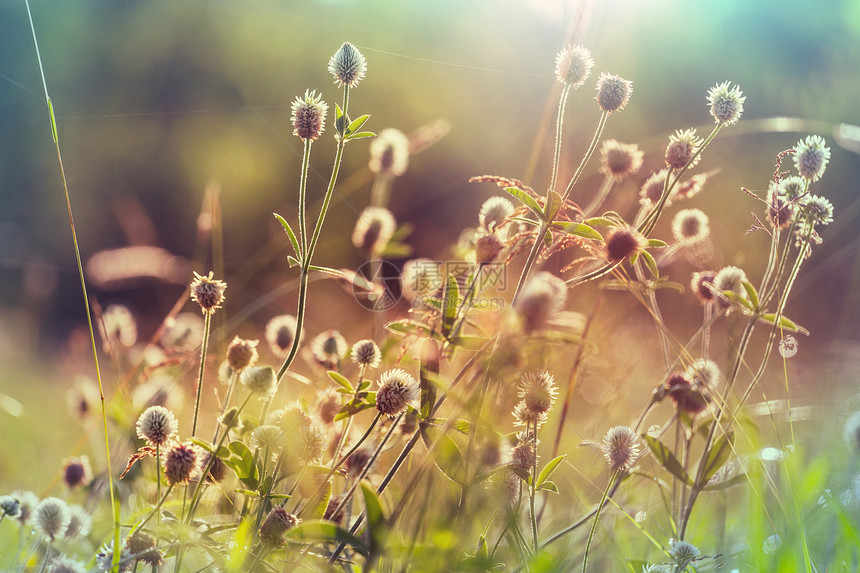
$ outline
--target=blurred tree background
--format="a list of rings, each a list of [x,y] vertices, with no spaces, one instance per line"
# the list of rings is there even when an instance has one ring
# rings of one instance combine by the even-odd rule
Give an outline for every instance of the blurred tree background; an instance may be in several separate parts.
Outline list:
[[[693,205],[710,213],[717,263],[756,266],[765,255],[762,237],[744,234],[762,208],[738,189],[765,189],[777,154],[808,133],[821,133],[832,149],[831,164],[817,191],[831,200],[837,211],[787,313],[814,333],[808,344],[840,357],[859,354],[860,220],[860,134],[840,124],[860,125],[860,2],[835,0],[823,3],[732,0],[710,3],[675,0],[442,0],[434,2],[326,0],[32,1],[31,8],[55,112],[84,261],[103,250],[148,243],[176,256],[162,277],[94,286],[92,294],[102,303],[125,302],[137,313],[142,338],[148,338],[186,286],[192,269],[209,271],[211,251],[197,252],[205,189],[219,189],[228,313],[237,313],[293,275],[285,263],[287,242],[271,212],[294,218],[301,148],[289,122],[291,101],[307,89],[321,89],[331,108],[341,97],[325,68],[329,58],[344,40],[356,44],[368,59],[368,75],[351,97],[351,114],[371,113],[368,130],[395,127],[407,133],[440,119],[448,123],[451,133],[412,160],[408,173],[394,183],[391,208],[399,221],[415,224],[409,241],[417,256],[445,258],[464,227],[475,226],[478,208],[496,189],[467,183],[469,176],[489,173],[523,179],[539,191],[548,185],[555,100],[554,57],[571,32],[596,58],[594,77],[569,99],[563,174],[573,172],[600,116],[592,96],[595,76],[603,70],[634,81],[631,105],[611,117],[604,137],[639,143],[646,153],[646,165],[607,205],[628,216],[634,209],[638,184],[660,165],[669,133],[692,126],[711,130],[704,93],[717,82],[738,82],[747,98],[741,126],[725,130],[705,155],[700,169],[720,168]],[[49,363],[69,352],[68,335],[84,323],[66,211],[24,0],[0,3],[0,122],[0,357],[12,364]],[[364,260],[348,240],[357,215],[369,200],[367,140],[348,145],[339,189],[317,260],[332,267],[354,268]],[[349,295],[332,284],[311,295],[310,318],[328,329],[327,317],[366,316]],[[317,200],[324,192],[334,148],[331,128],[313,149],[310,198]],[[275,314],[294,311],[294,295],[286,294],[250,316],[259,325]],[[2,369],[0,392],[22,399],[14,370]],[[351,340],[369,335],[365,325],[342,319],[337,324]],[[577,191],[588,197],[600,182],[595,161]],[[794,124],[769,120],[781,115],[803,120]],[[690,312],[696,301],[686,300],[675,312]],[[656,233],[668,237],[668,219]],[[10,419],[0,411],[0,428]]]

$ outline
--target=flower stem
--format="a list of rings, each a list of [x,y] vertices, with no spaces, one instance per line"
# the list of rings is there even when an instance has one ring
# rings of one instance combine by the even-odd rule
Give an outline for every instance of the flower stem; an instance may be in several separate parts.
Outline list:
[[[201,399],[206,357],[208,345],[211,323],[211,319],[212,313],[204,311],[204,328],[199,370],[198,375],[197,389],[191,436],[196,435],[196,429]]]

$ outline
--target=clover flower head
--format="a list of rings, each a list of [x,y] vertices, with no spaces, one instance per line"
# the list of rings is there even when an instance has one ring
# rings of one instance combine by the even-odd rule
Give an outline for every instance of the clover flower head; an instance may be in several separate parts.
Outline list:
[[[566,84],[573,88],[581,87],[587,79],[594,65],[593,59],[589,50],[582,46],[578,45],[569,45],[559,52],[556,57],[556,64],[555,73],[557,81],[563,84]]]
[[[324,131],[325,123],[325,117],[328,110],[328,106],[322,99],[322,94],[317,95],[315,90],[309,90],[301,97],[297,97],[291,106],[291,121],[294,127],[293,135],[297,136],[303,139],[314,141],[318,139]]]
[[[341,87],[345,85],[351,88],[356,87],[366,74],[367,68],[366,59],[356,47],[348,42],[344,42],[331,58],[328,65],[328,70],[334,77],[335,84]]]
[[[804,140],[800,140],[794,148],[794,162],[796,170],[800,176],[810,181],[817,181],[823,175],[830,157],[830,148],[825,146],[825,141],[820,135],[809,135]]]
[[[745,99],[738,85],[730,88],[731,82],[727,81],[716,85],[708,91],[707,99],[710,107],[710,113],[717,123],[724,126],[735,124],[740,118],[743,111],[743,104]]]

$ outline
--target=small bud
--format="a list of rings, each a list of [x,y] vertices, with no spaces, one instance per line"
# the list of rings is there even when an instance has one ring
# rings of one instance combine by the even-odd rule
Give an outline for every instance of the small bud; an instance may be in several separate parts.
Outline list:
[[[419,386],[415,379],[403,369],[396,368],[384,372],[379,378],[379,389],[376,396],[376,409],[393,419],[409,405],[417,400],[419,396]]]
[[[351,88],[355,88],[360,81],[364,78],[367,68],[366,59],[357,48],[348,42],[344,42],[342,45],[331,58],[328,65],[328,71],[334,76],[335,84],[341,87],[345,85]]]
[[[676,171],[680,170],[689,164],[689,167],[694,167],[698,162],[701,157],[696,155],[703,141],[696,136],[696,130],[691,128],[683,131],[678,129],[670,138],[670,142],[666,148],[665,157],[667,167]],[[691,162],[694,156],[696,157],[695,161]]]
[[[678,212],[675,216],[672,223],[672,229],[673,235],[676,241],[688,243],[696,243],[705,240],[709,235],[709,220],[706,214],[698,209],[685,209]]]
[[[794,148],[794,161],[796,169],[800,176],[810,181],[817,181],[823,174],[830,157],[830,149],[824,145],[825,141],[820,135],[810,135],[804,140],[799,141]]]
[[[322,99],[322,95],[317,95],[315,91],[306,91],[303,97],[297,97],[291,106],[292,114],[291,121],[294,127],[293,135],[297,136],[301,138],[313,141],[318,139],[324,131],[325,123],[325,117],[328,110],[328,105]]]
[[[708,91],[707,100],[710,106],[710,113],[717,123],[724,126],[735,124],[740,118],[743,111],[743,105],[745,98],[737,84],[729,90],[730,82],[727,81],[721,84],[717,84]]]
[[[239,408],[235,406],[231,408],[218,418],[218,422],[223,425],[228,429],[234,429],[237,431],[241,430],[242,424],[239,414]]]
[[[624,108],[628,102],[633,90],[631,81],[625,80],[619,76],[603,73],[598,80],[596,100],[600,109],[605,112],[611,112],[618,111]]]
[[[20,516],[20,502],[12,496],[4,495],[0,497],[0,517],[7,517],[14,518]]]
[[[213,274],[211,270],[207,276],[202,276],[195,272],[194,273],[195,278],[190,285],[191,295],[191,299],[199,304],[204,313],[213,314],[220,306],[224,300],[224,291],[227,287],[226,283],[222,281],[213,279]]]
[[[643,153],[636,144],[625,144],[613,139],[604,142],[601,148],[601,173],[618,181],[638,171],[642,165],[643,161]]]
[[[370,368],[377,368],[381,361],[381,352],[377,344],[373,340],[367,339],[358,341],[354,344],[351,350],[351,357],[353,362],[360,365],[365,365]]]
[[[258,353],[256,348],[259,342],[258,340],[246,340],[235,336],[233,340],[227,348],[227,362],[230,368],[234,371],[239,371],[256,363],[258,357]]]
[[[165,452],[163,461],[165,477],[169,485],[185,483],[200,472],[200,466],[202,459],[199,450],[190,443],[181,443],[173,446]]]
[[[389,174],[395,176],[402,176],[408,167],[410,155],[409,144],[409,138],[400,130],[392,128],[387,128],[380,131],[377,137],[370,143],[370,158],[369,167],[372,172],[382,174]]]
[[[587,79],[594,65],[593,59],[588,49],[578,45],[569,45],[558,53],[556,57],[556,67],[555,72],[557,81],[563,84],[567,84],[574,89],[583,85]]]
[[[277,379],[276,374],[273,368],[269,366],[255,366],[244,369],[239,378],[241,384],[243,384],[248,390],[264,399],[271,397],[275,391],[277,383]]]
[[[620,261],[632,255],[642,249],[645,243],[644,239],[635,229],[626,229],[616,228],[612,233],[607,236],[605,246],[605,253],[608,259],[613,262]]]

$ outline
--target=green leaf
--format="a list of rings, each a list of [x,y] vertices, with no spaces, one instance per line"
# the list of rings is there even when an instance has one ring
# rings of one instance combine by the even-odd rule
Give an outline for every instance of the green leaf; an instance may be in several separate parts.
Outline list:
[[[460,297],[459,285],[454,275],[450,274],[448,277],[443,297],[442,320],[442,332],[445,337],[449,334],[455,323],[459,309]]]
[[[571,235],[587,239],[602,241],[603,239],[601,234],[587,224],[574,222],[553,222],[553,227]]]
[[[402,258],[407,257],[412,254],[413,248],[409,245],[405,243],[390,241],[380,254],[381,257],[392,258]]]
[[[338,421],[344,419],[375,406],[375,393],[365,392],[360,392],[358,397],[354,398],[343,406],[338,414],[335,416],[334,421]]]
[[[420,400],[419,413],[422,419],[427,419],[435,405],[436,400],[440,355],[438,343],[432,339],[425,339],[422,344],[420,359],[419,375],[420,393]]]
[[[366,131],[364,132],[360,132],[349,136],[348,140],[353,140],[362,138],[375,137],[377,133]]]
[[[327,274],[334,276],[338,278],[346,278],[343,271],[329,267],[313,265],[309,265],[308,270],[310,270]]]
[[[533,226],[538,226],[538,222],[532,219],[527,218],[523,217],[513,216],[508,218],[508,220],[517,222],[522,223]]]
[[[198,446],[211,453],[214,452],[214,447],[208,442],[204,440],[194,437],[190,438],[192,443]]]
[[[300,259],[302,258],[302,254],[296,234],[294,233],[289,224],[283,217],[276,213],[273,213],[274,217],[276,218],[283,228],[287,235],[294,249],[297,258]]]
[[[288,255],[287,258],[288,263],[290,268],[292,268],[295,266],[301,266],[301,262],[297,259],[291,255]]]
[[[752,304],[754,310],[757,310],[759,306],[759,299],[758,294],[754,286],[750,282],[746,280],[742,280],[741,283],[747,294]]]
[[[647,240],[646,244],[646,248],[663,248],[668,246],[667,243],[659,239],[652,238]]]
[[[705,461],[704,469],[699,487],[704,487],[708,482],[725,463],[731,455],[734,438],[734,432],[730,430],[718,439],[713,445]]]
[[[693,481],[689,476],[671,450],[658,439],[643,433],[642,436],[652,453],[660,464],[672,475],[688,485],[693,485]]]
[[[333,488],[331,480],[327,481],[311,514],[314,517],[321,520],[325,514],[327,508],[331,498]]]
[[[731,302],[737,304],[744,307],[752,312],[756,310],[752,305],[751,301],[747,298],[731,290],[725,290],[721,293]]]
[[[551,477],[561,463],[566,457],[566,455],[561,455],[547,462],[539,474],[536,483],[536,488],[540,489],[543,484]]]
[[[809,331],[803,327],[798,325],[788,318],[784,316],[781,316],[778,324],[780,327],[793,332],[797,332],[805,335],[809,335]],[[773,325],[776,320],[776,314],[772,313],[768,313],[759,317],[759,320]]]
[[[617,226],[617,222],[612,219],[605,217],[593,217],[585,220],[584,223],[591,227],[598,226],[613,227]]]
[[[58,142],[58,132],[55,117],[52,100],[49,96],[47,100],[48,105],[52,134],[53,141],[56,145]]]
[[[384,324],[386,329],[393,333],[403,335],[412,335],[424,337],[431,337],[433,332],[430,326],[415,320],[405,319],[401,319]]]
[[[748,481],[749,477],[745,474],[740,474],[724,481],[711,485],[701,488],[705,491],[713,491],[726,489],[733,486],[742,484]]]
[[[258,469],[254,463],[254,458],[253,454],[246,444],[240,441],[234,441],[229,444],[228,449],[231,454],[230,458],[224,459],[224,463],[233,470],[242,483],[252,489],[256,489],[258,485],[259,474]]]
[[[370,116],[369,114],[365,114],[352,121],[349,125],[346,130],[346,135],[348,136],[359,130],[362,126],[369,118]]]
[[[364,480],[361,483],[361,488],[365,503],[365,507],[370,538],[371,551],[376,552],[382,547],[388,532],[380,501],[376,492],[368,481]]]
[[[659,277],[659,272],[656,261],[652,255],[647,251],[643,250],[639,252],[645,265],[648,269],[651,274],[655,279]]]
[[[342,387],[350,393],[352,393],[355,391],[352,385],[346,377],[339,373],[330,369],[327,374],[330,379]]]
[[[548,195],[544,208],[544,221],[552,221],[562,206],[562,198],[560,194],[552,190]]]
[[[253,519],[242,519],[237,530],[234,542],[231,546],[229,553],[229,558],[226,569],[228,573],[238,573],[245,570],[246,562],[246,557],[251,547],[254,533]]]
[[[352,546],[360,555],[366,556],[369,551],[367,545],[359,538],[348,532],[349,531],[329,521],[317,520],[309,520],[301,523],[287,532],[286,537],[291,540],[307,542],[334,543],[345,543]]]
[[[545,490],[558,494],[559,490],[556,484],[552,481],[548,480],[540,484],[536,487],[536,491]]]
[[[481,336],[471,335],[462,335],[451,338],[449,341],[453,346],[460,346],[468,350],[478,350],[482,348],[487,344],[487,340]]]
[[[531,210],[542,220],[544,220],[544,215],[541,208],[535,199],[525,191],[516,187],[506,187],[504,190],[517,199]]]

